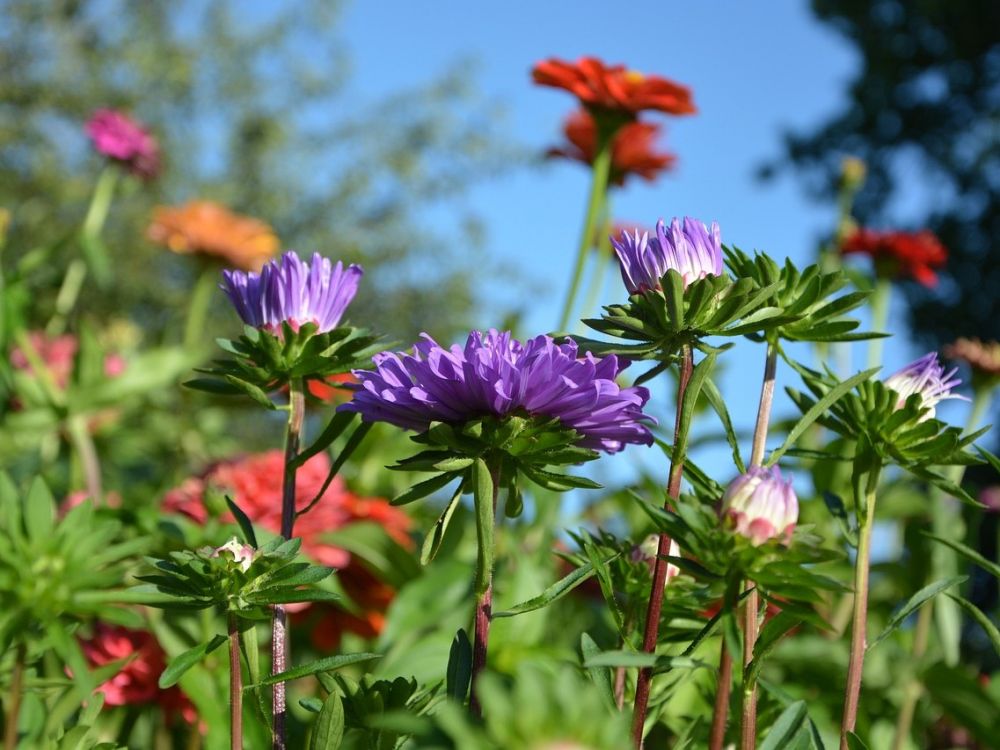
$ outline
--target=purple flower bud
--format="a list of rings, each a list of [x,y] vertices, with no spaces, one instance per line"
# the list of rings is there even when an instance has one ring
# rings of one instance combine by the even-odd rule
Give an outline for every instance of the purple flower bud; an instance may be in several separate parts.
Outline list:
[[[237,271],[224,271],[222,288],[229,297],[241,318],[246,324],[273,332],[279,331],[283,322],[288,322],[295,330],[308,323],[316,324],[318,333],[327,332],[337,327],[345,310],[354,297],[363,271],[360,266],[352,265],[345,270],[341,261],[333,265],[330,260],[314,253],[310,263],[302,262],[294,252],[285,252],[280,259],[266,263],[260,273]]]
[[[683,224],[675,217],[668,230],[662,219],[657,223],[655,239],[635,229],[633,234],[623,231],[620,239],[610,238],[619,260],[623,281],[630,294],[642,293],[660,288],[660,278],[671,269],[676,270],[683,278],[685,287],[692,282],[710,275],[719,276],[723,275],[723,265],[720,228],[714,221],[709,228],[697,220],[685,216]]]
[[[919,394],[922,406],[929,410],[920,416],[919,421],[934,418],[936,413],[936,404],[945,399],[966,399],[961,395],[951,393],[951,389],[959,385],[962,381],[954,377],[957,368],[946,372],[935,352],[931,352],[906,366],[886,379],[884,385],[899,394],[896,409],[902,408],[909,397],[914,394]]]
[[[354,371],[359,381],[353,400],[339,409],[360,413],[366,422],[383,421],[422,433],[435,421],[459,424],[487,416],[504,416],[514,413],[554,418],[581,434],[580,446],[613,453],[622,450],[627,443],[651,445],[654,440],[646,424],[656,422],[641,411],[650,395],[644,387],[621,388],[614,380],[624,367],[614,355],[598,359],[589,353],[579,356],[576,342],[557,344],[549,336],[538,336],[521,344],[508,333],[491,330],[486,334],[472,330],[464,347],[443,348],[428,335],[414,346],[414,354],[385,352],[374,357],[375,371]]]
[[[731,482],[723,496],[722,517],[732,520],[738,533],[747,538],[756,546],[772,538],[783,536],[786,542],[790,539],[798,518],[798,502],[790,480],[782,480],[779,468],[767,469],[752,466],[748,471]]]
[[[647,562],[651,570],[658,554],[659,546],[659,534],[649,534],[642,543],[633,548],[631,558],[632,562]],[[673,563],[667,563],[666,570],[665,586],[680,573],[679,567]],[[670,539],[667,555],[673,557],[680,557],[680,550],[676,540]]]

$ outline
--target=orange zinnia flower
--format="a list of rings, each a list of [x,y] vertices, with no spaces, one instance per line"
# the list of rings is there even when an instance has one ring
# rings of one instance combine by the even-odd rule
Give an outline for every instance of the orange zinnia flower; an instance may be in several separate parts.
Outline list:
[[[536,64],[532,72],[534,81],[539,84],[564,89],[575,95],[587,107],[623,112],[631,117],[644,110],[653,110],[676,115],[691,114],[696,112],[690,89],[680,84],[658,76],[647,76],[619,65],[606,66],[600,59],[584,57],[573,63],[551,58]]]
[[[936,286],[937,276],[933,269],[942,268],[947,260],[948,251],[933,233],[926,230],[918,232],[880,232],[868,229],[859,229],[844,240],[841,249],[842,254],[860,253],[872,257],[877,275],[883,278],[911,278],[928,287]]]
[[[610,183],[621,186],[630,175],[637,175],[648,181],[654,181],[661,171],[672,168],[676,161],[676,156],[668,152],[655,151],[655,142],[660,130],[659,125],[643,122],[630,122],[621,127],[615,134],[612,141],[612,159]],[[592,165],[597,149],[597,127],[593,117],[586,109],[574,111],[567,119],[564,125],[564,133],[569,143],[565,146],[550,149],[546,155],[571,159]]]
[[[234,213],[218,203],[198,199],[177,207],[159,207],[155,209],[152,221],[147,232],[149,238],[176,253],[193,253],[218,258],[227,265],[246,270],[259,270],[267,260],[276,254],[279,248],[279,240],[269,225],[259,220]]]

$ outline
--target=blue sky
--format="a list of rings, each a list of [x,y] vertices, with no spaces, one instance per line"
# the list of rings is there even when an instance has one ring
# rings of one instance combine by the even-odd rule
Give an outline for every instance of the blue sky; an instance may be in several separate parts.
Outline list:
[[[783,130],[809,128],[844,106],[846,86],[858,62],[849,45],[812,18],[806,2],[787,0],[753,3],[643,1],[625,4],[585,1],[472,3],[467,0],[441,0],[431,3],[354,2],[346,7],[342,31],[354,69],[350,86],[359,96],[372,98],[431,80],[462,59],[476,62],[481,95],[504,104],[513,138],[541,151],[558,139],[561,122],[575,102],[566,92],[531,85],[530,70],[535,61],[552,56],[573,60],[584,54],[671,78],[692,87],[700,114],[682,118],[656,118],[666,126],[666,145],[679,156],[679,168],[652,185],[640,181],[615,194],[616,217],[651,225],[659,218],[688,215],[720,223],[724,242],[806,265],[814,256],[817,239],[832,230],[834,207],[811,203],[791,176],[764,185],[754,178],[760,163],[779,154]],[[589,183],[587,170],[574,163],[552,163],[514,171],[471,190],[462,200],[485,221],[488,253],[516,266],[529,284],[523,289],[489,289],[489,293],[523,308],[525,331],[542,332],[554,329],[572,265]],[[737,427],[750,428],[755,412],[763,352],[746,341],[725,357],[721,386],[730,403]],[[897,300],[889,329],[900,334],[886,346],[886,370],[891,372],[919,354],[906,344],[902,304]],[[609,273],[604,302],[621,301],[625,295],[616,273]],[[702,456],[710,466],[726,461],[727,448]],[[789,401],[779,399],[778,415],[791,413]],[[669,401],[660,398],[659,414],[669,413]],[[497,324],[488,309],[480,325]],[[441,206],[441,222],[457,208]],[[779,387],[794,380],[779,373]],[[856,351],[855,368],[864,360]]]

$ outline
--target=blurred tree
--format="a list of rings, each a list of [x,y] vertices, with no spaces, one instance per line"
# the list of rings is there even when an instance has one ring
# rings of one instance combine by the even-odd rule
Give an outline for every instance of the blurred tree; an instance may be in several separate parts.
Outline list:
[[[890,225],[892,201],[910,196],[914,172],[933,196],[932,205],[919,223],[936,231],[951,253],[939,288],[930,290],[913,283],[907,284],[915,336],[936,347],[961,335],[1000,339],[1000,251],[995,244],[1000,234],[1000,133],[997,118],[1000,107],[1000,4],[993,0],[813,0],[812,8],[820,20],[842,34],[860,55],[860,65],[848,89],[848,107],[811,132],[786,134],[786,159],[803,174],[812,193],[827,200],[832,195],[843,155],[857,155],[867,162],[870,175],[856,204],[858,218],[865,223]]]
[[[156,336],[185,304],[198,269],[190,258],[179,258],[143,239],[152,205],[208,197],[273,224],[285,247],[363,263],[369,275],[350,315],[406,341],[423,329],[445,337],[467,323],[476,305],[469,279],[482,279],[481,229],[475,217],[454,200],[453,231],[438,237],[420,217],[434,202],[459,197],[471,182],[517,161],[518,150],[505,144],[496,107],[476,96],[466,65],[425,86],[378,101],[364,90],[365,75],[348,88],[350,65],[336,29],[341,3],[322,0],[266,5],[188,0],[170,3],[134,3],[123,0],[0,0],[0,179],[0,205],[13,213],[10,248],[24,250],[62,235],[80,222],[100,166],[83,133],[82,125],[98,107],[121,107],[149,125],[161,142],[166,170],[156,182],[143,186],[131,180],[116,204],[105,233],[117,274],[111,289],[84,295],[80,312],[130,317]],[[58,285],[59,262],[39,294],[42,316]],[[217,315],[224,306],[216,295]]]

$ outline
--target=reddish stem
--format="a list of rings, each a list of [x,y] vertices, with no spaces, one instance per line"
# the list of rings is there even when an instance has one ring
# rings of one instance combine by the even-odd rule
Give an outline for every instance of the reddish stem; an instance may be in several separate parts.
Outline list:
[[[239,641],[239,631],[236,615],[229,612],[228,617],[229,651],[230,667],[230,717],[231,721],[230,744],[231,750],[242,750],[243,725],[242,720],[243,696]]]
[[[722,750],[730,704],[730,685],[732,677],[732,658],[728,650],[724,636],[721,640],[718,683],[708,750]]]
[[[669,554],[670,539],[666,533],[660,533],[658,550],[653,572],[651,593],[645,623],[643,651],[652,654],[656,648],[668,563],[666,558]],[[685,345],[682,349],[674,434],[674,448],[671,461],[665,508],[669,509],[671,501],[679,498],[683,469],[683,456],[678,449],[685,396],[693,369],[693,354],[690,346]],[[647,667],[639,670],[636,687],[632,729],[633,742],[636,748],[641,748],[649,698],[652,669]]]

